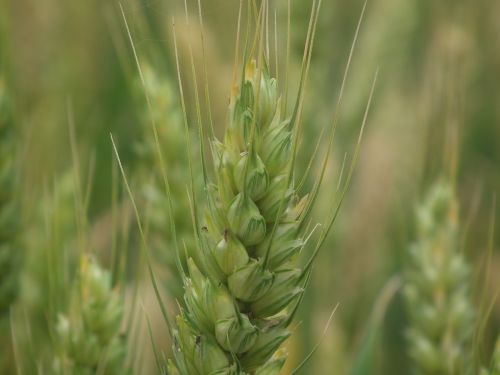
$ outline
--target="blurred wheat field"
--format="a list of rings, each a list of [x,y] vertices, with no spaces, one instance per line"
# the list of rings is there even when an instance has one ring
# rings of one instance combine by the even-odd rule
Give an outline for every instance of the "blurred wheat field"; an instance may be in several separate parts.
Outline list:
[[[364,0],[345,1],[229,0],[144,0],[65,2],[50,0],[1,0],[0,9],[0,374],[344,374],[498,374],[500,370],[500,264],[497,193],[500,186],[500,80],[499,3],[494,1]],[[195,279],[190,257],[198,267],[207,260],[197,259],[211,194],[219,182],[216,138],[223,142],[231,125],[231,103],[247,96],[234,82],[261,82],[249,73],[250,53],[243,48],[255,40],[256,72],[262,57],[280,92],[283,118],[292,115],[296,99],[299,110],[297,149],[290,174],[297,200],[280,197],[289,210],[298,212],[323,180],[305,225],[307,241],[290,261],[297,268],[305,268],[340,196],[341,209],[303,286],[290,335],[263,368],[242,371],[249,357],[226,348],[215,336],[195,334],[193,349],[215,341],[204,363],[234,361],[234,365],[218,372],[195,366],[175,369],[166,359],[175,357],[184,333],[178,314],[185,315],[192,330],[189,284]],[[251,303],[234,297],[237,315],[255,323]],[[299,85],[309,46],[313,49],[304,87]],[[335,116],[338,120],[332,149],[327,145]],[[240,235],[252,261],[260,259]],[[295,298],[274,319],[292,311]],[[262,100],[259,83],[252,100]],[[358,157],[357,141],[366,119]],[[321,2],[316,24],[311,15]],[[216,290],[232,289],[224,283],[216,284]],[[344,197],[341,189],[350,181]]]

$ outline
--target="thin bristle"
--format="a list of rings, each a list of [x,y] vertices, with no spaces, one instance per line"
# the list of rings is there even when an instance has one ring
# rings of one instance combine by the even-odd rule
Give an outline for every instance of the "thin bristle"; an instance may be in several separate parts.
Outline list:
[[[160,295],[155,275],[151,265],[151,261],[149,255],[147,241],[144,232],[142,222],[137,205],[135,201],[134,196],[131,189],[120,159],[116,145],[113,138],[112,134],[110,134],[110,138],[120,171],[122,175],[126,189],[132,204],[138,227],[141,239],[145,253],[149,275],[153,285],[155,294],[165,321],[166,322],[170,332],[172,332],[172,327],[166,308]]]

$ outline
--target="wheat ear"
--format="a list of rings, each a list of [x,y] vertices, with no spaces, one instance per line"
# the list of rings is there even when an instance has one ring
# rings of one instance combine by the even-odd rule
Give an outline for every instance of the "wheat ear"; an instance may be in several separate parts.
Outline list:
[[[173,342],[173,359],[168,361],[163,373],[184,375],[227,374],[278,375],[283,368],[287,355],[282,345],[291,334],[289,327],[295,316],[311,274],[312,266],[337,216],[352,176],[376,81],[376,73],[364,115],[359,136],[346,178],[338,197],[334,196],[330,214],[305,265],[301,267],[297,257],[311,236],[306,233],[307,221],[321,186],[332,146],[345,82],[349,69],[354,43],[349,56],[336,108],[327,139],[327,149],[320,166],[320,172],[310,193],[297,189],[293,179],[301,128],[302,106],[321,1],[313,1],[297,93],[289,114],[286,109],[287,81],[282,98],[276,78],[271,78],[268,55],[264,51],[266,29],[261,20],[266,20],[267,1],[263,1],[258,16],[256,4],[248,2],[257,19],[256,34],[253,42],[247,43],[241,74],[236,73],[240,62],[236,59],[224,140],[220,141],[211,133],[211,148],[215,170],[215,182],[209,182],[203,157],[203,133],[200,125],[200,153],[207,197],[202,224],[198,219],[197,202],[192,191],[192,216],[198,243],[187,263],[187,271],[180,266],[185,292],[185,306],[178,315],[176,328],[166,316]],[[293,373],[297,373],[315,351],[316,346]],[[179,84],[182,98],[182,80],[179,72]],[[362,17],[356,31],[356,39]]]
[[[406,274],[405,294],[410,322],[408,333],[409,351],[417,374],[468,374],[467,366],[471,364],[471,336],[473,332],[473,308],[471,304],[469,281],[470,271],[463,254],[459,248],[458,204],[453,187],[447,181],[441,180],[434,185],[416,212],[417,240],[409,249],[410,262]]]
[[[93,259],[83,255],[81,258],[79,276],[73,286],[68,311],[59,314],[55,328],[55,356],[53,364],[53,369],[56,374],[87,374],[122,375],[131,373],[126,364],[127,347],[126,336],[119,334],[123,311],[123,305],[120,294],[111,287],[111,274],[99,266]]]
[[[215,183],[206,183],[207,201],[204,213],[204,224],[195,222],[199,238],[197,261],[189,259],[184,281],[186,307],[176,319],[177,326],[173,331],[173,359],[168,364],[168,373],[185,375],[198,374],[279,374],[287,355],[279,348],[290,335],[289,327],[307,282],[310,268],[299,269],[297,255],[304,246],[304,218],[310,206],[307,196],[302,198],[294,188],[292,175],[294,167],[298,125],[297,106],[290,118],[283,114],[277,80],[270,76],[267,60],[263,53],[257,53],[257,59],[245,59],[239,82],[234,82],[229,103],[228,121],[223,141],[213,140],[211,144],[216,176]]]

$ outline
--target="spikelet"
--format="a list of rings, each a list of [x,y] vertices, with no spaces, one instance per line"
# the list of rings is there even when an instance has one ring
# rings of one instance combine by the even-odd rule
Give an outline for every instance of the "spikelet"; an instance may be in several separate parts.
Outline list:
[[[409,351],[417,374],[466,374],[469,370],[474,313],[471,305],[469,287],[469,268],[463,255],[460,251],[458,241],[459,237],[458,206],[453,187],[447,181],[439,181],[432,188],[416,212],[417,230],[417,241],[411,246],[409,255],[410,261],[406,274],[405,294],[410,322],[408,333]]]
[[[83,255],[81,260],[79,277],[72,289],[70,305],[67,312],[59,313],[55,327],[55,357],[53,363],[53,371],[57,374],[69,374],[80,375],[93,374],[120,375],[131,373],[125,363],[127,351],[126,336],[120,335],[120,327],[122,319],[123,305],[120,295],[112,289],[110,273],[102,268],[93,260]]]
[[[266,67],[261,67],[252,59],[245,63],[240,85],[232,91],[226,130],[223,142],[213,139],[212,146],[216,180],[207,187],[208,198],[204,213],[204,224],[200,233],[200,263],[188,259],[188,271],[184,281],[186,307],[177,318],[177,326],[174,330],[173,359],[168,365],[170,374],[252,374],[271,375],[280,373],[287,355],[278,349],[290,335],[288,327],[293,309],[303,292],[305,278],[303,270],[299,269],[296,255],[304,244],[301,226],[306,199],[301,199],[295,191],[290,174],[293,169],[293,148],[296,123],[282,114],[277,80],[271,77]]]
[[[160,169],[152,166],[158,165],[157,148],[152,125],[153,120],[157,131],[158,142],[162,152],[163,161],[167,169],[171,193],[177,197],[173,202],[172,213],[179,238],[182,238],[188,248],[193,248],[194,238],[189,211],[189,205],[186,198],[187,179],[189,167],[185,148],[184,131],[181,114],[172,85],[166,76],[158,74],[150,64],[142,64],[142,71],[145,85],[139,84],[137,90],[143,98],[145,90],[151,104],[151,110],[145,110],[141,117],[142,130],[143,136],[141,142],[136,143],[137,163],[135,169],[135,176],[140,185],[141,195],[145,213],[147,218],[149,242],[153,255],[159,259],[161,263],[166,266],[170,274],[165,283],[171,295],[177,299],[182,299],[182,283],[174,262],[175,257],[173,242],[171,238],[165,236],[165,231],[169,224],[168,211],[168,202]]]

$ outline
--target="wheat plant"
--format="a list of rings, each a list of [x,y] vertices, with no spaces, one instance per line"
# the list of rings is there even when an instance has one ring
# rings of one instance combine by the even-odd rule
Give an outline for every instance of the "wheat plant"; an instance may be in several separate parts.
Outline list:
[[[255,37],[247,46],[240,73],[236,73],[230,97],[224,138],[221,142],[211,133],[211,147],[215,177],[211,183],[204,167],[207,198],[202,221],[197,218],[197,203],[193,201],[193,218],[199,242],[185,270],[179,265],[183,277],[185,307],[181,311],[171,329],[173,340],[173,359],[168,361],[166,373],[183,375],[200,374],[279,374],[288,355],[282,345],[291,335],[290,327],[308,282],[313,262],[336,215],[336,210],[325,226],[313,251],[302,264],[298,259],[306,244],[308,220],[320,185],[327,159],[323,163],[322,173],[309,193],[300,191],[301,183],[295,184],[294,177],[301,124],[300,117],[305,77],[309,68],[312,45],[320,5],[314,2],[304,56],[298,93],[289,113],[286,109],[286,91],[280,89],[277,79],[272,77],[268,55],[264,49],[266,30],[260,20],[265,19],[266,2],[262,2],[261,11],[255,11],[256,27]],[[205,146],[201,137],[201,150]]]
[[[120,337],[123,308],[123,296],[116,288],[112,288],[111,273],[100,267],[96,260],[82,250],[89,240],[84,231],[79,231],[83,218],[76,214],[75,199],[77,191],[73,173],[64,173],[55,179],[51,192],[45,192],[37,202],[35,216],[29,223],[25,235],[28,249],[23,278],[24,286],[24,295],[16,315],[21,311],[27,317],[13,321],[18,354],[17,363],[19,373],[87,374],[115,374],[124,354],[119,352],[126,349],[125,337]],[[32,348],[29,354],[23,349],[27,347]]]
[[[120,289],[113,285],[112,274],[100,266],[88,252],[90,235],[80,228],[86,227],[82,213],[75,206],[77,190],[73,173],[64,173],[55,179],[51,192],[45,192],[34,206],[34,216],[25,226],[25,244],[27,249],[22,276],[22,295],[11,320],[13,339],[15,343],[17,373],[22,374],[122,374],[130,373],[126,360],[128,335],[123,334],[122,327],[124,304],[124,296]]]
[[[409,319],[408,339],[409,351],[417,374],[433,374],[454,375],[470,373],[472,361],[471,339],[473,332],[474,315],[470,293],[470,271],[459,245],[459,220],[458,204],[453,186],[445,180],[440,180],[432,187],[416,212],[417,240],[410,248],[409,255],[410,261],[406,274],[405,294]]]

